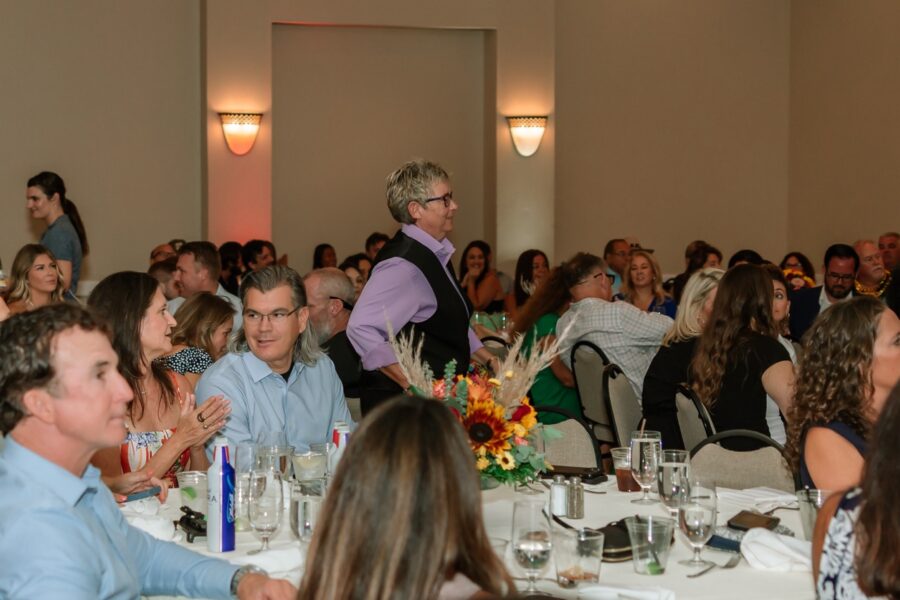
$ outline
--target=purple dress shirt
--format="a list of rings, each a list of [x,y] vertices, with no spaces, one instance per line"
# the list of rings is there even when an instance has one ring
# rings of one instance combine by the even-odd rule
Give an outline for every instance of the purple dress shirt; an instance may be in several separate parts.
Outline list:
[[[437,311],[437,299],[425,276],[415,265],[401,258],[390,258],[376,264],[351,314],[347,330],[347,336],[361,358],[364,369],[372,371],[398,362],[388,340],[387,323],[390,322],[395,334],[409,322],[419,323],[428,319]],[[404,234],[425,246],[435,254],[443,266],[449,280],[453,280],[447,267],[456,248],[448,239],[439,241],[415,225],[404,224],[401,229]],[[470,327],[468,334],[471,353],[477,352],[483,345]]]

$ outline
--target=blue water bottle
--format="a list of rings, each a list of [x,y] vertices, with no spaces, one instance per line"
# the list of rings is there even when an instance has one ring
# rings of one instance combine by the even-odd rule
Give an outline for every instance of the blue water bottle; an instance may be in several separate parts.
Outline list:
[[[235,513],[234,509],[235,493],[235,470],[229,462],[227,437],[218,436],[214,442],[213,462],[207,473],[208,477],[207,539],[209,552],[226,552],[235,550]]]

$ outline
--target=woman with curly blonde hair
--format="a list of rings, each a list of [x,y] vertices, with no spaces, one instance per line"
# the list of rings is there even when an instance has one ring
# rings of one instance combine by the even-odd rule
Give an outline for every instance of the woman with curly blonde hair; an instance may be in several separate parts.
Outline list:
[[[701,335],[691,366],[691,380],[700,399],[708,408],[717,430],[747,429],[770,436],[766,418],[766,398],[771,395],[783,414],[787,414],[792,398],[794,378],[793,365],[786,349],[777,340],[778,333],[773,315],[773,283],[763,267],[751,264],[740,264],[727,271],[720,282],[710,318]],[[758,449],[762,443],[746,438],[723,441],[723,447],[738,451]]]
[[[662,272],[658,262],[650,252],[643,250],[633,250],[628,269],[621,286],[621,291],[616,298],[627,302],[644,311],[661,313],[674,319],[676,314],[677,304],[667,296],[662,287]]]
[[[870,430],[878,417],[888,394],[900,375],[900,319],[882,303],[874,298],[858,297],[831,306],[815,322],[805,336],[804,350],[800,360],[794,403],[789,415],[787,454],[794,470],[799,472],[803,485],[823,489],[837,491],[859,484]]]

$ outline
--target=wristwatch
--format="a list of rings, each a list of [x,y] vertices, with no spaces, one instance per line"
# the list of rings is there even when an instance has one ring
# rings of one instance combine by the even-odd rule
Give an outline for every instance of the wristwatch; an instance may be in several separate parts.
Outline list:
[[[253,565],[246,565],[239,568],[234,574],[231,580],[230,587],[230,593],[233,598],[238,598],[237,594],[239,585],[242,579],[249,574],[258,574],[266,576],[269,574],[265,570]]]

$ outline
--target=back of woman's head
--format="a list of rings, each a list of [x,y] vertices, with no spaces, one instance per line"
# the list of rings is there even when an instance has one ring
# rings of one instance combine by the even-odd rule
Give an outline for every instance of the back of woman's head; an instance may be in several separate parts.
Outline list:
[[[66,195],[66,188],[63,180],[57,173],[44,171],[30,178],[27,182],[27,187],[37,187],[41,189],[48,198],[52,198],[54,194],[58,194],[61,207],[63,211],[69,218],[78,235],[83,254],[86,255],[89,253],[89,246],[84,225],[77,208],[74,203]]]
[[[517,307],[524,305],[534,288],[533,282],[534,276],[534,259],[539,256],[543,257],[545,263],[549,268],[549,262],[546,255],[540,250],[534,249],[530,249],[521,253],[516,263],[514,287],[514,296]],[[531,291],[526,291],[525,287],[529,287]]]
[[[162,366],[157,363],[146,365],[147,360],[144,354],[141,341],[141,327],[142,321],[160,285],[153,277],[145,273],[125,271],[115,273],[106,277],[95,286],[88,299],[87,303],[94,313],[107,322],[112,334],[112,345],[119,358],[119,370],[136,394],[130,410],[139,417],[143,414],[144,402],[138,383],[146,367],[152,368],[154,376],[162,385],[164,396],[168,398],[174,395],[173,387]]]
[[[789,425],[787,449],[789,458],[796,467],[799,463],[800,443],[803,435],[810,425],[838,420],[850,426],[865,438],[869,428],[868,408],[872,392],[871,369],[879,319],[886,309],[884,304],[872,297],[860,296],[834,304],[819,316],[804,336],[803,350],[799,359],[794,398],[788,419]]]
[[[717,287],[725,272],[719,269],[707,268],[693,273],[684,288],[673,325],[664,338],[662,343],[667,346],[673,343],[687,340],[701,334],[705,324],[703,314],[703,309],[710,295]]]
[[[868,597],[884,596],[892,598],[900,597],[900,510],[897,503],[900,490],[900,438],[897,434],[900,429],[900,382],[889,396],[875,426],[868,448],[862,480],[863,500],[855,527],[857,545],[855,563],[859,588]]]
[[[218,327],[234,316],[234,310],[227,300],[208,292],[201,292],[190,297],[180,306],[174,316],[177,323],[172,333],[172,343],[201,348],[215,358],[218,351],[212,344],[212,335]]]
[[[336,472],[309,550],[300,596],[309,599],[327,598],[337,599],[435,598],[447,578],[459,572],[490,593],[501,594],[512,585],[504,568],[491,549],[483,524],[478,476],[465,432],[451,412],[438,401],[401,397],[385,403],[368,416],[353,436]]]
[[[47,255],[52,263],[56,265],[56,259],[52,252],[44,246],[39,244],[25,244],[15,255],[10,273],[9,286],[10,291],[6,301],[10,302],[21,300],[27,302],[31,297],[29,278],[30,271],[36,259],[42,255]],[[51,302],[58,302],[62,300],[64,291],[61,275],[57,267],[58,282],[56,288],[51,295]]]
[[[708,406],[714,404],[721,387],[722,379],[730,360],[741,359],[732,355],[740,339],[752,331],[774,338],[777,334],[772,315],[773,297],[773,288],[770,278],[762,267],[751,264],[740,264],[728,270],[720,280],[709,321],[703,329],[692,363],[692,381],[700,399]]]

